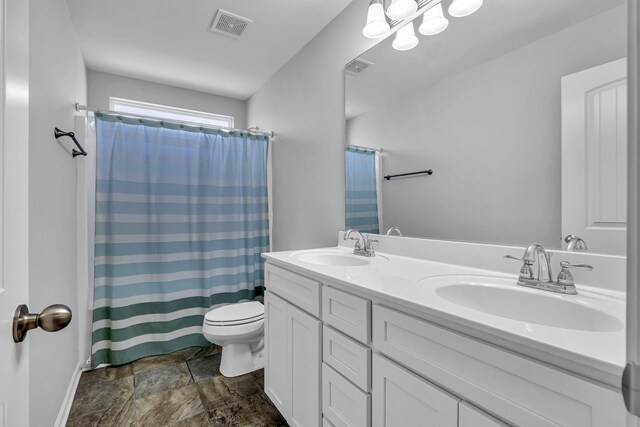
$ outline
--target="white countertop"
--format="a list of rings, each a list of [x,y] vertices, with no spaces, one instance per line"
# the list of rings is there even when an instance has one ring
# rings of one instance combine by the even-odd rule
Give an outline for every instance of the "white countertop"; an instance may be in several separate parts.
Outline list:
[[[351,249],[341,246],[301,251],[271,252],[262,255],[270,262],[293,271],[315,277],[324,282],[328,281],[358,295],[366,295],[408,308],[434,322],[451,329],[614,387],[618,387],[625,362],[625,293],[578,285],[579,295],[560,295],[536,289],[523,288],[516,284],[517,275],[384,253],[378,253],[368,265],[355,267],[317,265],[301,261],[295,257],[300,254],[317,252],[343,254],[353,254]],[[445,275],[470,275],[498,277],[500,282],[509,286],[511,282],[519,290],[536,294],[543,292],[555,298],[569,299],[573,303],[596,309],[614,317],[622,323],[620,329],[595,332],[586,330],[562,328],[515,320],[482,312],[456,304],[438,296],[431,288],[437,286],[438,280],[428,279]]]

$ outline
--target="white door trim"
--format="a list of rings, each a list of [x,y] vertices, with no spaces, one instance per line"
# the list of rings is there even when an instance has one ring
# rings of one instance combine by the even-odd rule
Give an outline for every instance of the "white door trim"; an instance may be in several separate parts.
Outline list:
[[[17,305],[29,303],[29,224],[28,220],[29,196],[29,16],[30,1],[0,0],[2,15],[0,46],[2,65],[0,69],[0,84],[2,91],[0,110],[2,125],[0,134],[2,187],[0,194],[2,201],[0,220],[1,225],[2,265],[0,277],[0,426],[20,427],[29,425],[29,338],[19,344],[13,343],[11,323]]]

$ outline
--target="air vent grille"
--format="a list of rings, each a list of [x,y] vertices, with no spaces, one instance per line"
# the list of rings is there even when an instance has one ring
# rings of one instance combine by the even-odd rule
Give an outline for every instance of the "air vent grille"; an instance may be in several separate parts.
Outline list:
[[[345,67],[345,71],[350,74],[356,75],[360,73],[369,67],[374,65],[373,63],[365,60],[361,58],[357,58],[349,62]]]
[[[245,31],[248,25],[253,22],[252,20],[226,11],[219,9],[215,17],[210,29],[213,32],[237,39],[240,39]]]

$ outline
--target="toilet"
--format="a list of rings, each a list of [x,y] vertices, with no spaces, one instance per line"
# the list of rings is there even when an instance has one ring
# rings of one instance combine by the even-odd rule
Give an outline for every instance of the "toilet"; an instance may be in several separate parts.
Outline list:
[[[209,341],[222,347],[220,370],[225,377],[236,377],[263,368],[264,364],[263,350],[264,344],[264,305],[257,301],[250,301],[231,304],[215,308],[206,314],[203,323],[203,335]]]

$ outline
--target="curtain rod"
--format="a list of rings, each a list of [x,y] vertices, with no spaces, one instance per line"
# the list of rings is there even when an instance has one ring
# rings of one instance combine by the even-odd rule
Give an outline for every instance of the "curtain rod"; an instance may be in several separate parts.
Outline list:
[[[374,148],[366,147],[355,145],[346,145],[346,148],[352,148],[356,150],[360,150],[374,152],[379,153],[383,152],[381,148]]]
[[[272,139],[276,134],[272,131],[263,132],[258,130],[258,127],[252,127],[247,130],[227,128],[219,126],[209,125],[200,123],[185,121],[178,121],[174,120],[129,113],[125,113],[109,110],[102,110],[90,108],[77,102],[75,104],[75,110],[78,112],[84,111],[111,115],[115,115],[136,118],[157,121],[179,124],[196,127],[213,129],[234,132],[243,132],[255,135],[265,135]]]

